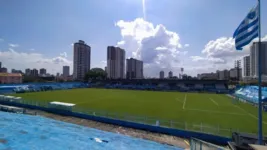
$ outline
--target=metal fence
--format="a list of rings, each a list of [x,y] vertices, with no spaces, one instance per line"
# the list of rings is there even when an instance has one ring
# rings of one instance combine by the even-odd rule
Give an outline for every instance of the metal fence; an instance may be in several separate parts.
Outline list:
[[[229,149],[224,147],[223,147],[215,145],[211,143],[206,142],[198,139],[192,138],[190,140],[190,150],[224,150]]]
[[[87,109],[75,106],[72,110],[74,112],[91,115],[93,116],[97,116],[114,119],[126,121],[133,122],[150,125],[164,127],[169,128],[180,129],[188,131],[192,131],[222,136],[226,137],[230,137],[233,131],[234,132],[238,132],[241,130],[235,129],[225,128],[219,125],[216,126],[203,123],[191,123],[180,121],[182,122],[172,120],[168,120],[160,119],[152,117],[144,116],[139,116],[128,114],[117,113],[104,111],[95,110]],[[40,106],[42,107],[49,108],[49,103],[50,102],[46,101],[25,100],[22,99],[18,101],[13,101],[13,103],[19,103],[31,105],[36,106]],[[252,134],[256,134],[256,132]]]

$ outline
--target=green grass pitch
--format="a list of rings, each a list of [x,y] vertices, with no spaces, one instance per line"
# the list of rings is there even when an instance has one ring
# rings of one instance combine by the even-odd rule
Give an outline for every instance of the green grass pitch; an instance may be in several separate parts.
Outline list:
[[[167,92],[145,91],[122,90],[102,89],[74,89],[70,90],[65,90],[15,94],[13,96],[18,96],[29,102],[29,101],[44,102],[57,101],[75,103],[76,105],[74,110],[92,113],[93,111],[100,112],[107,112],[110,114],[104,113],[100,115],[109,115],[112,117],[118,117],[126,120],[134,116],[147,116],[145,117],[135,118],[135,121],[146,122],[151,124],[155,124],[155,118],[159,119],[161,125],[184,129],[214,133],[226,136],[230,136],[231,131],[236,131],[253,133],[257,133],[257,125],[258,121],[257,114],[257,108],[249,104],[243,103],[244,102],[233,103],[232,98],[222,94],[193,93],[179,92]],[[263,112],[263,128],[266,132],[267,122],[267,114]],[[123,114],[127,114],[128,117],[122,117]]]

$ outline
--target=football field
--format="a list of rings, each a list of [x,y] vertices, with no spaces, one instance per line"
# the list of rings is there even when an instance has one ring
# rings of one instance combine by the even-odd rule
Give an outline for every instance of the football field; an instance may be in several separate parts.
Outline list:
[[[22,97],[27,102],[31,102],[45,103],[53,101],[57,101],[75,103],[76,105],[74,111],[79,111],[97,114],[105,116],[116,117],[125,120],[129,120],[129,118],[138,122],[144,122],[152,124],[155,124],[156,120],[160,120],[160,125],[182,129],[200,131],[229,136],[232,131],[238,131],[243,132],[256,133],[258,120],[257,113],[257,108],[249,104],[235,101],[231,98],[223,94],[192,93],[184,92],[167,92],[145,91],[122,90],[106,89],[74,89],[70,90],[64,90],[40,92],[17,94],[13,95]],[[267,120],[267,115],[263,111],[263,130],[266,134]]]

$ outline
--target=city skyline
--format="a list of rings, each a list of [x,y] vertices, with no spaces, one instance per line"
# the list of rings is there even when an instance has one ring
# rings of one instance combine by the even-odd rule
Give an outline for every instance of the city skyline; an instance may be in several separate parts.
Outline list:
[[[142,0],[130,1],[115,0],[104,5],[101,1],[80,1],[79,3],[62,1],[31,1],[32,5],[28,5],[19,1],[11,0],[6,2],[0,2],[0,16],[5,21],[0,24],[0,59],[6,68],[24,70],[27,68],[46,68],[48,72],[55,74],[58,72],[62,73],[62,68],[64,65],[73,66],[73,47],[72,43],[81,39],[87,42],[92,49],[91,64],[91,68],[97,67],[104,68],[106,65],[106,47],[109,45],[119,46],[126,51],[126,58],[132,57],[144,61],[144,76],[158,77],[159,70],[167,71],[172,70],[173,74],[179,75],[181,67],[185,68],[185,73],[194,76],[201,73],[231,68],[234,60],[239,59],[243,56],[249,54],[249,48],[245,48],[245,52],[236,52],[234,48],[234,41],[232,38],[233,31],[240,22],[240,18],[244,17],[249,9],[256,4],[256,1],[246,0],[242,0],[242,6],[239,5],[241,0],[229,1],[222,1],[204,0],[200,2],[193,0],[179,1],[157,2],[150,0],[145,1],[145,10]],[[262,9],[262,24],[267,24],[267,19],[265,16],[267,9]],[[262,32],[263,40],[267,40],[267,30],[266,26],[262,26]],[[262,1],[262,7],[267,7],[267,1]],[[73,72],[73,67],[70,67],[70,72]],[[114,8],[119,12],[113,12]],[[75,11],[69,12],[70,8]]]

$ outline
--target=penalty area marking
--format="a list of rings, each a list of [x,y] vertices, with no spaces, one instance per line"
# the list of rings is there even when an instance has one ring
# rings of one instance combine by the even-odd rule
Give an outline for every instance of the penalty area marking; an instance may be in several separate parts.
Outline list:
[[[208,98],[216,105],[219,106],[217,102],[215,102],[212,98]]]
[[[231,115],[235,115],[246,116],[246,114],[236,113],[220,112],[221,111],[204,110],[200,109],[186,109],[184,110],[197,111],[211,113],[225,114]]]
[[[183,105],[183,109],[185,109],[185,106],[187,98],[187,94],[185,94],[184,102]]]
[[[178,98],[176,98],[176,102],[177,101],[181,103],[184,103]]]
[[[239,108],[239,109],[244,111],[245,112],[250,116],[255,119],[258,120],[258,119],[259,118],[254,115],[248,112],[242,108],[238,106],[235,105],[235,107]],[[264,120],[263,122],[262,120],[263,124],[267,124]]]

